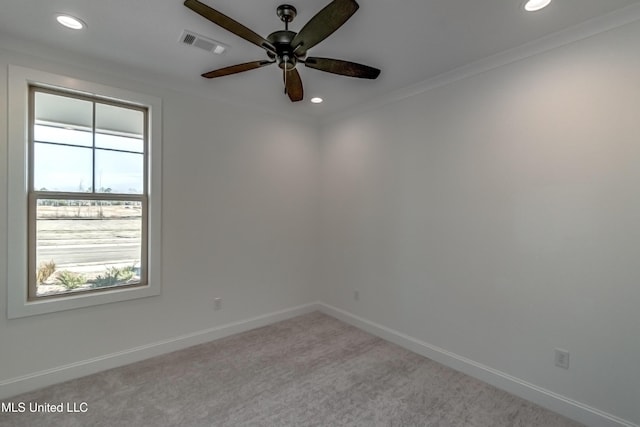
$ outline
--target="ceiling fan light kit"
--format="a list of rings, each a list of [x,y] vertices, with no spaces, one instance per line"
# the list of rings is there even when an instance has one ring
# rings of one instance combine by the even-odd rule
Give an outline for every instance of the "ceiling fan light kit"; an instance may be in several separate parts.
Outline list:
[[[185,0],[184,5],[217,25],[258,46],[266,51],[268,59],[256,61],[225,67],[202,74],[204,78],[215,78],[260,68],[276,63],[283,71],[285,92],[293,103],[305,98],[302,83],[297,67],[300,63],[309,68],[344,76],[367,79],[376,79],[380,73],[380,69],[352,62],[329,58],[307,57],[307,51],[328,37],[345,23],[360,8],[355,0],[334,0],[317,13],[298,33],[289,30],[289,24],[297,15],[296,7],[286,4],[280,5],[276,11],[277,15],[285,25],[285,29],[273,32],[264,38],[231,18],[197,0]]]

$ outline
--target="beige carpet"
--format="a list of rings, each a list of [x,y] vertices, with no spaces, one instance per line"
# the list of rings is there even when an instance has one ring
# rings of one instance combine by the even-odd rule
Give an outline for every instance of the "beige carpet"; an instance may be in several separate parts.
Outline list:
[[[526,401],[387,342],[321,313],[313,313],[209,343],[57,385],[14,398],[9,401],[26,403],[26,413],[0,413],[0,426],[280,426],[473,426],[482,427],[519,426],[578,426],[578,424]],[[29,402],[87,404],[85,413],[59,414],[29,413]]]

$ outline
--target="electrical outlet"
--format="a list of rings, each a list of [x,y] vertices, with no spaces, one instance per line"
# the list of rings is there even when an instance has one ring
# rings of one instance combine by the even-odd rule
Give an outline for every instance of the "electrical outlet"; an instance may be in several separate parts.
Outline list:
[[[220,310],[221,308],[222,299],[220,298],[215,298],[214,301],[214,310]]]
[[[359,291],[355,290],[354,293],[354,300],[357,301],[359,300]]]
[[[569,369],[569,352],[566,350],[556,348],[555,351],[555,366],[565,369]]]

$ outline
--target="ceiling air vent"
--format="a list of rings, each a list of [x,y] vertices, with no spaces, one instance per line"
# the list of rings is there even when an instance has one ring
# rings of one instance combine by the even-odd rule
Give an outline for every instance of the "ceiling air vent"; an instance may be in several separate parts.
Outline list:
[[[184,30],[180,37],[180,43],[195,47],[203,50],[217,54],[221,54],[226,51],[228,47],[217,41],[210,39],[198,34],[188,30]]]

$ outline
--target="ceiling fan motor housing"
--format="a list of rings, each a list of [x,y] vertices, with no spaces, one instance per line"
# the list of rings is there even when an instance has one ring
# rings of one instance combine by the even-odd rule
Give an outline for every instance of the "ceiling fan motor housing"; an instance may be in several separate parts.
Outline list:
[[[266,38],[276,49],[276,54],[269,52],[267,52],[271,59],[276,59],[280,68],[289,70],[295,67],[298,61],[291,43],[296,34],[295,32],[287,30],[273,32]]]

